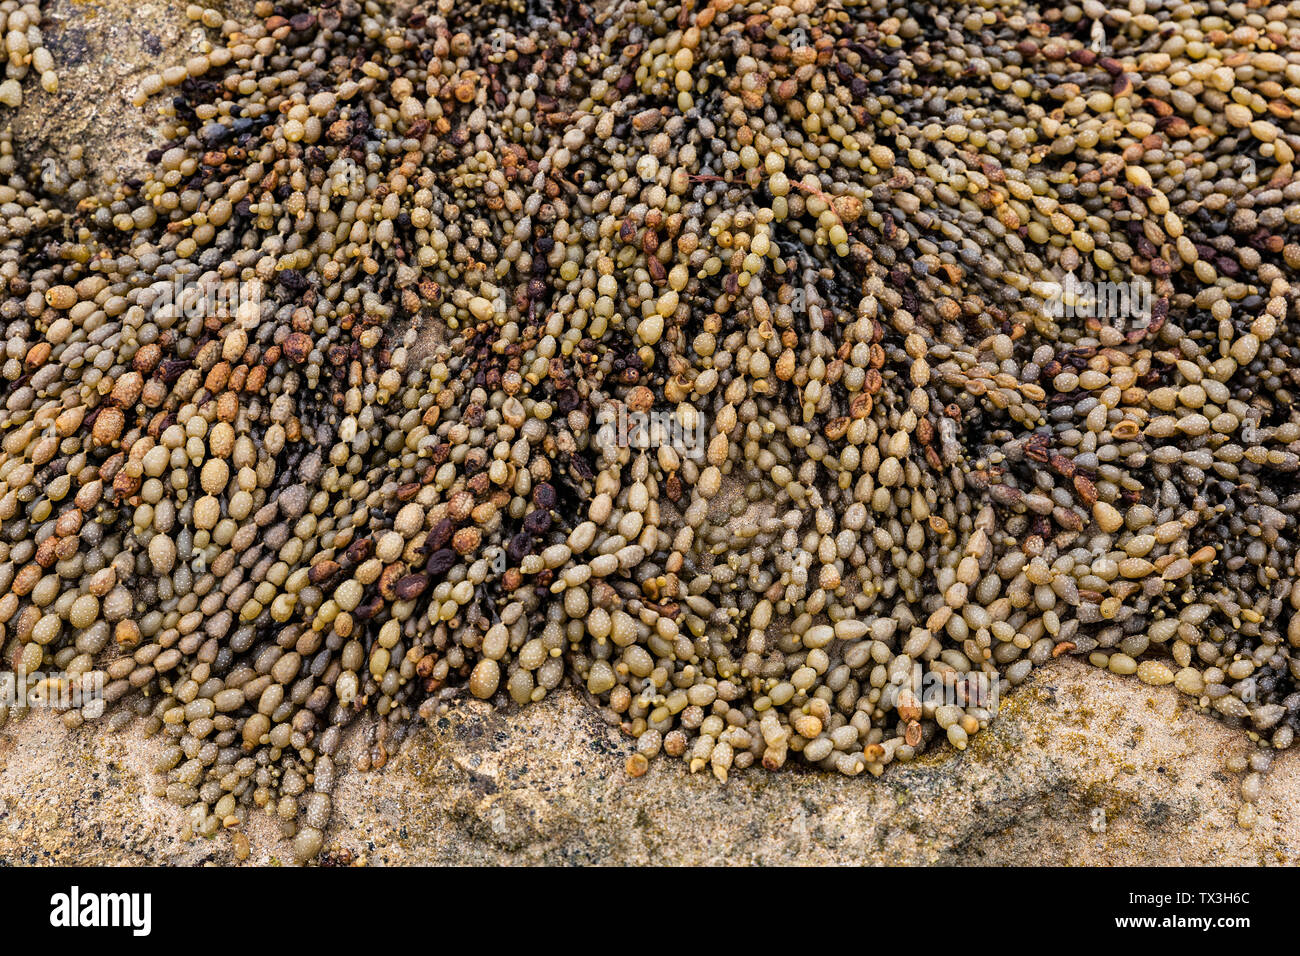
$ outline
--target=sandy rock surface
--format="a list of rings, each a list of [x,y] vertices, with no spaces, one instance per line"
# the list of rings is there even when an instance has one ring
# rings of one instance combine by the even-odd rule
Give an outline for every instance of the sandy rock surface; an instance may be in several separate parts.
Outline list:
[[[623,769],[630,746],[577,692],[567,691],[530,708],[498,711],[469,699],[404,743],[382,771],[344,773],[326,849],[347,850],[371,864],[1033,864],[1295,864],[1300,858],[1300,762],[1283,754],[1267,776],[1254,829],[1237,826],[1239,776],[1222,772],[1225,756],[1250,752],[1245,736],[1196,711],[1171,687],[1153,688],[1065,659],[1043,668],[1005,700],[996,723],[962,754],[945,746],[916,764],[893,766],[879,779],[798,771],[734,773],[726,786],[707,774],[690,775],[680,761],[657,759],[644,777],[633,779]],[[162,744],[129,729],[113,736],[67,731],[48,713],[35,713],[0,730],[0,863],[234,863],[231,835],[183,842],[184,812],[151,795],[151,760]],[[251,863],[287,862],[293,857],[270,818],[250,825]],[[365,742],[365,726],[349,737],[339,766],[348,767]]]

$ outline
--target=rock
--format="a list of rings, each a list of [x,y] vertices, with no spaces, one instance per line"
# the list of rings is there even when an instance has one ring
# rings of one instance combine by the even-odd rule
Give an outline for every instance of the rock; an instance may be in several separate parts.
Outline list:
[[[575,691],[566,690],[535,706],[498,710],[468,697],[408,739],[380,772],[342,771],[325,850],[345,850],[374,864],[886,864],[1294,864],[1300,857],[1300,822],[1290,810],[1300,799],[1300,765],[1284,753],[1264,779],[1253,830],[1237,827],[1240,779],[1222,770],[1225,756],[1251,752],[1245,734],[1199,712],[1174,687],[1152,687],[1063,658],[1041,669],[1004,701],[996,722],[961,754],[946,745],[912,765],[892,765],[880,779],[803,772],[734,771],[724,786],[707,773],[690,775],[681,761],[660,757],[637,779],[624,769],[633,746]],[[129,729],[117,735],[66,731],[51,714],[34,712],[0,734],[0,863],[234,863],[241,846],[231,835],[182,842],[183,812],[148,794],[157,780],[148,768],[163,744]],[[257,816],[248,829],[252,864],[294,860],[294,847],[271,822]],[[349,733],[336,765],[349,768],[365,743],[364,727]]]
[[[184,6],[155,0],[105,0],[91,4],[73,0],[50,0],[42,5],[42,33],[59,78],[58,93],[46,93],[33,73],[22,82],[22,107],[11,114],[6,106],[0,122],[11,122],[19,158],[37,161],[46,155],[65,156],[70,145],[84,145],[87,169],[93,174],[113,173],[121,177],[135,176],[147,166],[146,152],[163,144],[152,128],[158,100],[143,108],[135,108],[130,100],[140,81],[147,74],[196,52],[205,32],[185,17]],[[245,17],[252,3],[236,0],[224,6],[226,14],[235,18]]]

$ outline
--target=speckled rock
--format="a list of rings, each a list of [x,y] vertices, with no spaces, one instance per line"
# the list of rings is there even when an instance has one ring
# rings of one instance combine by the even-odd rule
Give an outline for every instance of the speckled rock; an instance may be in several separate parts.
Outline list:
[[[498,711],[468,697],[432,727],[415,733],[380,772],[345,772],[335,795],[337,825],[328,833],[326,849],[374,864],[922,864],[1293,864],[1300,860],[1300,763],[1283,753],[1265,780],[1253,830],[1237,827],[1239,778],[1222,771],[1226,756],[1250,753],[1245,736],[1194,710],[1176,690],[1109,675],[1074,660],[1060,660],[1042,669],[1004,701],[998,720],[961,755],[946,746],[916,764],[892,767],[878,780],[806,772],[771,774],[755,770],[733,774],[727,786],[672,761],[654,761],[645,777],[632,779],[623,767],[631,745],[575,691],[527,708]],[[184,813],[149,794],[149,764],[162,743],[129,730],[120,734],[68,733],[48,714],[37,713],[0,731],[0,863],[234,863],[231,836],[181,841]],[[249,826],[253,865],[293,858],[268,818]],[[346,742],[340,767],[361,751],[366,728],[358,726]]]
[[[15,112],[5,109],[0,121],[11,123],[19,156],[62,155],[70,145],[84,144],[87,169],[98,176],[110,171],[125,178],[145,169],[147,150],[161,145],[161,139],[151,129],[151,112],[134,107],[130,100],[140,80],[151,71],[197,51],[206,34],[199,26],[185,18],[185,4],[155,0],[48,0],[42,5],[43,35],[53,57],[60,84],[58,92],[48,95],[33,76],[23,82],[24,105]],[[251,0],[209,4],[235,18],[251,11]]]

